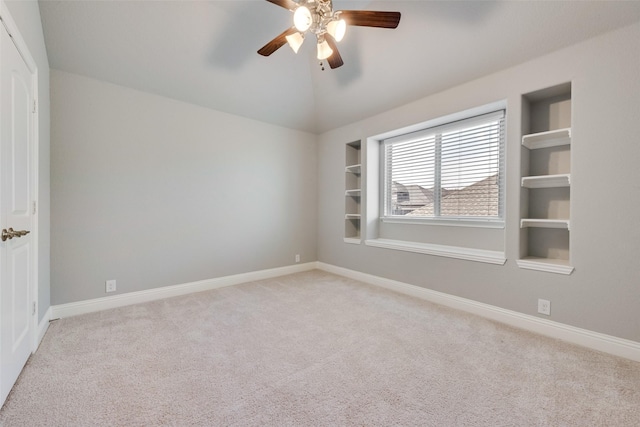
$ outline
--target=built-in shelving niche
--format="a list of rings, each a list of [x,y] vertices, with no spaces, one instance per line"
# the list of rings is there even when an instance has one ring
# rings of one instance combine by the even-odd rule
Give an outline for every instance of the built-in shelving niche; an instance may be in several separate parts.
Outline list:
[[[345,215],[344,219],[345,225],[344,241],[348,243],[353,243],[357,244],[361,243],[361,209],[362,203],[361,186],[362,180],[361,173],[362,169],[361,158],[361,141],[355,141],[345,144]]]
[[[522,144],[521,183],[520,256],[517,264],[522,268],[545,271],[562,274],[570,274],[573,270],[570,253],[571,213],[570,192],[571,184],[571,168],[572,122],[571,118],[572,102],[571,83],[567,83],[522,95]]]

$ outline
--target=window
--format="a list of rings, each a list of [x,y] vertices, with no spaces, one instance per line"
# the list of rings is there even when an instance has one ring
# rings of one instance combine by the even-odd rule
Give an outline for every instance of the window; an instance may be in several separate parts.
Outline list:
[[[467,221],[503,222],[504,213],[504,148],[505,144],[504,119],[504,110],[461,120],[383,140],[384,219],[408,220]]]

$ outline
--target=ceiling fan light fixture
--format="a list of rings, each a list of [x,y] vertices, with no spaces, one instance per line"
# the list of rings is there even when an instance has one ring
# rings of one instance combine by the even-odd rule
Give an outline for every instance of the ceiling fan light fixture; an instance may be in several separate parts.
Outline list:
[[[302,34],[298,32],[296,32],[285,37],[289,45],[296,55],[304,41],[304,38]]]
[[[316,37],[317,45],[317,57],[324,68],[322,61],[326,60],[331,69],[340,68],[344,63],[337,45],[344,38],[347,25],[353,26],[394,29],[398,26],[401,16],[401,12],[358,10],[333,10],[333,0],[266,0],[293,13],[293,26],[288,28],[258,50],[258,54],[268,57],[287,43],[297,54],[308,31]]]
[[[332,55],[333,51],[327,42],[324,40],[320,41],[319,39],[317,46],[317,56],[318,60],[322,60],[326,59]]]
[[[337,41],[335,42],[340,42],[344,37],[346,30],[346,23],[343,18],[342,19],[334,20],[330,21],[327,25],[327,32]]]
[[[299,32],[304,32],[308,30],[311,26],[313,19],[311,13],[307,7],[303,6],[299,6],[294,13],[294,25]]]

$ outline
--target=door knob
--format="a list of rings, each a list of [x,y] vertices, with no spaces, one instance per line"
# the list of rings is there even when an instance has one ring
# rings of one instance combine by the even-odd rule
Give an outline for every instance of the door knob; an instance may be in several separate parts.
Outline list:
[[[22,230],[16,231],[12,228],[7,229],[3,229],[2,231],[1,238],[2,241],[6,241],[8,239],[10,240],[15,237],[19,238],[20,237],[30,233],[30,231],[26,230]]]

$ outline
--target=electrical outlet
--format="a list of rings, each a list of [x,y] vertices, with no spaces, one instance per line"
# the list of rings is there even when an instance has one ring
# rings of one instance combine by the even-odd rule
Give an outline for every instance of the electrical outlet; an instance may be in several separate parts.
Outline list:
[[[116,280],[107,280],[105,283],[105,292],[107,293],[116,291]]]
[[[550,315],[550,301],[542,299],[538,299],[538,313],[548,315]]]
[[[295,262],[298,263],[300,262],[300,256],[301,255],[297,254],[295,256]]]

